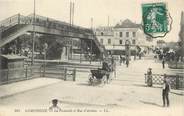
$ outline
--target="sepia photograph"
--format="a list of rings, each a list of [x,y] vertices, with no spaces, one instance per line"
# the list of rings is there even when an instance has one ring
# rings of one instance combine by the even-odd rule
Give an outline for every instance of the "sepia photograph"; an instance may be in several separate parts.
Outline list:
[[[184,116],[184,0],[0,0],[0,116],[20,116],[45,115],[43,116],[51,115],[82,116],[80,115],[110,116],[114,115],[121,116]]]

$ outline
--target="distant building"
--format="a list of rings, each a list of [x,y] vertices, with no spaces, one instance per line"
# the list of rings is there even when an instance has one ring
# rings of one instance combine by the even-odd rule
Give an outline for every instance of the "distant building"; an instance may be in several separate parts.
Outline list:
[[[157,40],[157,45],[155,45],[159,48],[163,48],[166,47],[167,43],[163,40]]]
[[[116,54],[123,54],[125,50],[125,41],[129,41],[131,46],[131,50],[136,50],[136,46],[139,46],[143,48],[143,49],[149,47],[147,46],[151,46],[151,41],[149,40],[148,42],[149,37],[148,39],[146,35],[145,35],[140,24],[133,23],[133,22],[128,19],[127,19],[122,22],[119,23],[113,27],[100,27],[96,29],[95,30],[96,35],[101,44],[103,44],[107,50],[111,51]]]
[[[96,29],[95,32],[96,35],[101,44],[105,45],[103,46],[113,45],[114,44],[113,40],[114,36],[113,27],[100,27]]]

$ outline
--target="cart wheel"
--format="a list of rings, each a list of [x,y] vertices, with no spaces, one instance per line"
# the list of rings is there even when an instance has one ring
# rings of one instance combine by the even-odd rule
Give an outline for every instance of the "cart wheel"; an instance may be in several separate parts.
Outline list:
[[[88,78],[89,76],[88,80],[89,78],[88,82],[90,86],[91,85],[93,84],[93,79],[92,74],[89,74]]]

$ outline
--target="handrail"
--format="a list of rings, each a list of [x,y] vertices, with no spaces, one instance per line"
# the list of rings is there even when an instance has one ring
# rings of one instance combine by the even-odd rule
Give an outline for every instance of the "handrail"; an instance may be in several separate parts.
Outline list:
[[[86,30],[79,28],[70,28],[70,26],[56,22],[52,22],[45,20],[40,19],[36,17],[35,25],[47,27],[51,28],[55,28],[56,29],[70,32],[70,31],[74,32],[81,33],[85,34]],[[1,23],[1,31],[4,31],[17,24],[33,24],[33,20],[32,20],[33,18],[29,16],[24,16],[19,14],[17,15],[16,15],[12,17],[8,18],[2,22]],[[81,31],[82,29],[82,33]]]
[[[16,17],[18,17],[19,14],[16,14],[12,16],[5,19],[1,21],[0,20],[0,25],[4,24],[4,23],[13,19]]]
[[[99,49],[103,50],[105,49],[104,46],[101,45],[98,40],[94,34],[93,30],[86,28],[74,25],[71,25],[68,23],[60,21],[45,17],[37,15],[36,16],[35,22],[34,24],[37,26],[41,26],[49,28],[51,28],[64,31],[70,32],[83,34],[84,36],[88,37],[92,35],[92,37],[96,44],[99,48]],[[19,14],[17,14],[4,20],[0,22],[1,30],[2,28],[1,32],[2,31],[8,30],[11,27],[17,24],[26,24],[31,25],[33,24],[33,15],[24,16]]]
[[[64,22],[60,21],[45,17],[37,15],[36,16],[35,25],[42,26],[46,26],[50,28],[56,28],[60,30],[62,30],[64,27],[66,32],[66,30],[69,31],[76,32],[80,33],[80,32],[84,34],[85,32],[88,35],[92,33],[92,30],[82,27],[74,25],[71,26],[69,23]],[[1,29],[3,26],[3,30],[5,30],[10,26],[18,24],[33,24],[33,19],[32,15],[25,16],[18,14],[17,14],[13,16],[5,19],[6,20],[1,21],[0,23]],[[40,18],[41,17],[43,18]]]

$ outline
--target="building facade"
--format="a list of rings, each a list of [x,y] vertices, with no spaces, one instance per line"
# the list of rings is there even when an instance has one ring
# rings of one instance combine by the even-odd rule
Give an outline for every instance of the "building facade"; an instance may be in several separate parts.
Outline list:
[[[100,27],[96,29],[95,30],[96,35],[101,44],[103,44],[107,50],[114,52],[117,54],[122,54],[122,51],[125,51],[125,44],[128,40],[131,47],[130,47],[132,51],[136,51],[136,46],[138,46],[144,49],[150,46],[151,46],[151,42],[147,40],[147,36],[144,33],[140,24],[133,23],[133,22],[128,19],[127,19],[122,22],[119,23],[113,27]],[[117,53],[117,51],[118,51],[120,52]]]
[[[102,45],[106,46],[115,44],[113,42],[114,35],[113,31],[113,27],[100,27],[95,30],[95,34]]]

